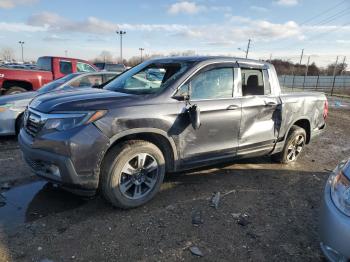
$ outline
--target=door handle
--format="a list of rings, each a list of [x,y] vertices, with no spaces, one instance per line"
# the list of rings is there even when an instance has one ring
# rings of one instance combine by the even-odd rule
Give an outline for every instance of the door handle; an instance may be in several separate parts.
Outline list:
[[[265,106],[275,106],[278,104],[275,102],[271,102],[273,101],[266,102],[265,100]]]
[[[227,107],[227,110],[235,110],[239,108],[239,106],[237,105],[231,105]]]

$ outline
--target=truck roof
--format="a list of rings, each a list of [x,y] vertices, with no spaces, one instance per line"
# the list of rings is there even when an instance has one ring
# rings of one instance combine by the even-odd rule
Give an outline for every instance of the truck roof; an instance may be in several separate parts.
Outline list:
[[[258,60],[242,58],[237,57],[221,56],[181,56],[177,57],[172,57],[156,58],[151,60],[154,61],[160,62],[173,61],[179,61],[186,62],[184,61],[194,62],[213,61],[218,62],[222,61],[223,62],[229,62],[248,63],[252,63],[260,65],[265,65],[269,66],[272,64],[266,63],[268,62]]]
[[[47,58],[60,59],[65,60],[63,59],[74,60],[85,62],[88,62],[87,60],[75,58],[68,57],[52,56],[42,56],[39,58]],[[92,63],[89,62],[91,65]]]

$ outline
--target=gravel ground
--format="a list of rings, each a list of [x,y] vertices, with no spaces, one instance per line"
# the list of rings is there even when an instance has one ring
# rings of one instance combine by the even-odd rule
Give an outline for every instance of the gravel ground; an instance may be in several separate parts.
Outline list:
[[[240,161],[233,164],[213,167],[180,174],[168,175],[160,193],[148,204],[140,208],[126,211],[113,208],[98,196],[88,200],[70,194],[42,181],[32,181],[29,171],[22,162],[15,140],[7,138],[0,141],[0,182],[9,178],[26,177],[26,183],[18,179],[13,188],[2,194],[6,197],[5,206],[0,208],[0,261],[194,261],[200,258],[190,253],[200,251],[203,256],[199,259],[206,261],[316,261],[324,259],[319,249],[318,216],[324,185],[329,173],[339,161],[350,155],[349,129],[350,125],[350,108],[346,107],[331,108],[326,132],[306,148],[305,155],[296,164],[286,166],[274,163],[267,157]],[[220,192],[221,197],[217,208],[210,206],[210,200],[215,192]]]

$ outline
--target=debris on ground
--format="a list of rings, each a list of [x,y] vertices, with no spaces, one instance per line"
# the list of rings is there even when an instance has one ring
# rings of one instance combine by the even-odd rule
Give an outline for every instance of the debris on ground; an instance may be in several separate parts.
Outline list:
[[[44,258],[45,259],[41,259],[40,262],[54,262],[54,261],[50,259]]]
[[[174,211],[176,209],[174,205],[168,205],[168,207],[167,205],[165,209],[168,211]]]
[[[321,181],[321,180],[318,176],[314,175],[313,176],[317,181]]]
[[[241,213],[233,213],[230,215],[232,215],[234,219],[239,219],[239,218],[241,215]]]
[[[196,210],[192,212],[192,224],[196,226],[201,225],[199,224],[203,224],[202,212],[198,210]]]
[[[251,223],[248,219],[249,215],[245,213],[244,214],[238,213],[233,213],[232,215],[235,220],[236,220],[238,225],[245,226],[246,226]]]
[[[190,246],[190,251],[193,255],[203,257],[203,254],[197,246],[192,246],[191,248]]]
[[[211,199],[211,203],[210,205],[211,207],[215,207],[217,209],[219,205],[220,199],[220,192],[216,192]]]

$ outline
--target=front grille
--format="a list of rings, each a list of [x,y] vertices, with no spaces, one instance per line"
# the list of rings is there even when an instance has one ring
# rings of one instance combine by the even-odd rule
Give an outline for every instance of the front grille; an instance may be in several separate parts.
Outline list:
[[[28,134],[29,134],[34,137],[35,136],[39,133],[42,128],[44,124],[44,121],[42,120],[40,115],[35,113],[31,111],[27,111],[25,114],[24,127]]]
[[[27,158],[25,158],[26,161],[29,166],[35,171],[42,171],[45,165],[42,163],[41,162],[41,161],[34,160]]]

